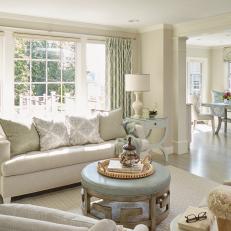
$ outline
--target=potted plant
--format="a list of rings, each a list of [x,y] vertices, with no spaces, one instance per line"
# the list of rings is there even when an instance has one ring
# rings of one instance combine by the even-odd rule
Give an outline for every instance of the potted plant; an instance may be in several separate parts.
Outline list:
[[[224,103],[230,103],[231,101],[231,93],[229,91],[225,91],[227,92],[224,92],[223,99],[224,99]]]

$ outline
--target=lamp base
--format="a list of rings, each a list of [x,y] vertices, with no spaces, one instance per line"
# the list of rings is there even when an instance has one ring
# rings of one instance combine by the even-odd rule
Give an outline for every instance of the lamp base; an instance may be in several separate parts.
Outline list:
[[[133,108],[135,113],[133,117],[134,118],[141,118],[143,114],[143,104],[141,100],[141,94],[143,93],[139,92],[134,92],[136,100],[135,98],[135,100],[132,105]]]

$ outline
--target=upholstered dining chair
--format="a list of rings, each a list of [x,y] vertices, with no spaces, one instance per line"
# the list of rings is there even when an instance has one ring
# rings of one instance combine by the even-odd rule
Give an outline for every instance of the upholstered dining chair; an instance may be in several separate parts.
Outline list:
[[[192,98],[192,114],[194,129],[198,121],[211,121],[212,129],[213,133],[215,133],[214,117],[213,114],[206,114],[201,112],[201,107],[200,96],[198,95],[193,95]]]

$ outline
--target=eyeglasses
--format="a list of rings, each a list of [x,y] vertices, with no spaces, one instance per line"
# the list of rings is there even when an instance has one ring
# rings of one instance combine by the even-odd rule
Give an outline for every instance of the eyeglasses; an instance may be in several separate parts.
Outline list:
[[[187,223],[191,223],[207,219],[207,217],[206,212],[201,212],[197,215],[193,214],[188,214],[190,215],[185,216],[186,220]]]

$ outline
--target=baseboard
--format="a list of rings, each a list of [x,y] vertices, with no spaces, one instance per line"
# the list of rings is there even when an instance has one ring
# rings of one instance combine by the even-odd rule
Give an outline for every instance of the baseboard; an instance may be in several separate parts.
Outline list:
[[[174,147],[172,146],[165,146],[167,147],[163,147],[164,151],[167,155],[175,153],[174,152]]]
[[[172,146],[164,146],[166,147],[162,147],[162,148],[164,151],[166,155],[173,154],[174,152],[174,147]],[[163,154],[161,150],[157,148],[152,150],[154,151],[154,152],[159,154]]]
[[[186,140],[182,140],[184,141],[173,141],[173,147],[174,153],[179,154],[184,154],[189,152],[189,142]]]

